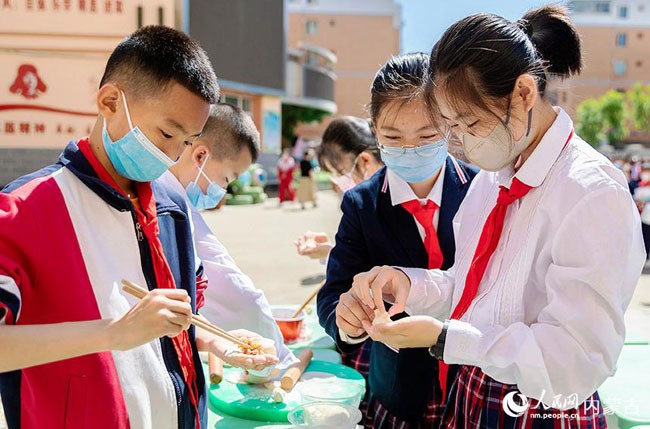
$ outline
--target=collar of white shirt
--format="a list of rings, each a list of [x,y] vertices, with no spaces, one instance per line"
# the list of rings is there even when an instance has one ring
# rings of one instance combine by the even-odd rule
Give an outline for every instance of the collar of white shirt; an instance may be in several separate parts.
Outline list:
[[[439,176],[429,194],[425,199],[419,199],[415,194],[407,182],[398,176],[388,168],[387,171],[387,177],[392,205],[396,206],[409,201],[418,199],[420,203],[424,203],[428,200],[433,201],[439,208],[441,203],[443,185],[446,167],[446,161],[441,168]]]
[[[496,177],[498,184],[509,188],[513,177],[517,177],[521,182],[534,188],[540,186],[563,150],[569,136],[573,130],[573,122],[567,113],[559,107],[554,107],[557,113],[557,117],[540,142],[528,159],[515,174],[513,166],[509,166],[498,172]]]

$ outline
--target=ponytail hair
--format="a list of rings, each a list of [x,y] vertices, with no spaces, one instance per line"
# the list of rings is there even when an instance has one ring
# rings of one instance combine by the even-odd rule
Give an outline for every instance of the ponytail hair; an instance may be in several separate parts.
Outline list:
[[[355,158],[363,152],[370,152],[379,163],[380,161],[380,156],[375,135],[370,124],[369,120],[351,116],[346,116],[336,119],[331,122],[326,129],[322,137],[322,142],[317,151],[318,160],[324,172],[329,170],[328,165],[336,166],[340,164],[344,156],[351,155]]]
[[[564,78],[580,73],[582,67],[580,38],[568,15],[566,7],[549,5],[528,12],[522,19],[514,23],[494,14],[475,14],[461,20],[449,27],[432,50],[427,85],[428,102],[435,108],[437,104],[433,93],[442,94],[454,110],[461,112],[478,110],[493,112],[491,106],[507,103],[506,98],[512,93],[517,78],[523,74],[530,74],[536,79],[539,92],[543,97],[550,74]]]
[[[555,5],[551,5],[532,10],[527,13],[516,23],[527,35],[545,63],[547,73],[562,77],[568,77],[575,74],[579,74],[582,68],[581,47],[579,36],[568,15],[566,8]]]

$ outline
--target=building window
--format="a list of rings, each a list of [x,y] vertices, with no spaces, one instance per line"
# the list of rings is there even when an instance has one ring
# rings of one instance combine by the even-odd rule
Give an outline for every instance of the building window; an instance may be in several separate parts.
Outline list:
[[[238,95],[230,94],[221,94],[220,102],[232,105],[242,109],[244,111],[250,115],[252,115],[252,98],[247,96]]]
[[[626,46],[627,39],[626,34],[627,33],[618,33],[616,37],[616,45],[619,46]]]
[[[306,24],[306,31],[308,35],[313,35],[317,33],[318,29],[318,22],[314,20],[308,20]]]
[[[307,0],[307,4],[314,5],[316,5],[318,2],[318,0]]]
[[[158,25],[164,25],[164,11],[163,7],[158,7]]]
[[[640,60],[636,62],[636,66],[639,68],[642,67],[643,64],[642,61],[641,62]]]
[[[582,13],[597,13],[610,14],[610,1],[591,1],[575,0],[570,2],[569,3],[569,8],[575,12]]]
[[[628,16],[628,10],[627,6],[622,6],[620,7],[619,8],[619,12],[618,16],[621,18],[627,18]]]
[[[614,60],[614,71],[616,75],[621,76],[626,74],[627,65],[625,61],[620,60],[616,60],[615,62]]]
[[[643,34],[644,33],[641,32],[637,33],[637,37],[638,39],[642,39],[643,38]]]
[[[329,23],[330,27],[334,27],[336,23],[335,24],[335,19],[334,21],[333,19],[329,21]]]

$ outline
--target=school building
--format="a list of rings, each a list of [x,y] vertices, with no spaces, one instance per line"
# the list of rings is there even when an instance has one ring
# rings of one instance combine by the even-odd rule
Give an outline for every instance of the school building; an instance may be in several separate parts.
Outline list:
[[[335,96],[336,76],[333,71],[336,55],[316,44],[287,48],[287,0],[87,0],[1,0],[0,5],[0,136],[0,186],[22,175],[54,162],[68,141],[88,134],[96,118],[95,96],[108,55],[124,36],[145,25],[160,24],[183,30],[199,41],[210,56],[222,89],[222,101],[239,106],[252,116],[262,136],[261,163],[274,168],[281,146],[281,116],[283,103],[314,107],[332,113],[336,112]]]
[[[400,36],[402,24],[401,6],[395,0],[288,0],[288,45],[290,50],[314,46],[324,48],[334,54],[337,60],[333,69],[336,75],[336,84],[334,90],[334,101],[338,108],[336,115],[328,118],[320,124],[304,124],[299,127],[299,133],[302,137],[319,139],[328,123],[336,116],[352,115],[362,117],[368,117],[365,107],[370,100],[370,86],[377,71],[391,56],[400,53]]]
[[[549,88],[549,95],[552,101],[562,106],[573,116],[578,105],[585,99],[600,96],[610,90],[627,91],[638,81],[646,85],[650,83],[650,0],[573,0],[568,3],[572,18],[580,34],[582,44],[584,68],[580,75],[562,82],[554,81]]]

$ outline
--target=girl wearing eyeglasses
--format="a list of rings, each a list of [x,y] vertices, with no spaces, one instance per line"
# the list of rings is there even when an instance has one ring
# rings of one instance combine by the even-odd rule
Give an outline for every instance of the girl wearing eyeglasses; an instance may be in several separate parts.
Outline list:
[[[395,297],[392,313],[403,309],[421,315],[375,327],[365,324],[373,338],[396,347],[430,347],[431,355],[440,361],[441,375],[449,364],[461,365],[451,389],[441,428],[604,428],[608,424],[596,389],[614,373],[625,335],[624,312],[631,299],[645,260],[639,215],[622,172],[574,133],[571,117],[544,97],[549,76],[568,77],[581,71],[580,39],[564,8],[547,5],[529,12],[516,23],[492,14],[474,14],[451,26],[432,50],[430,94],[439,113],[459,138],[467,158],[482,168],[456,217],[457,251],[455,267],[446,271],[379,267],[356,277],[352,290],[367,306],[383,306],[382,294]],[[439,317],[442,308],[451,309],[451,317]]]
[[[317,303],[320,322],[344,353],[353,353],[370,341],[362,323],[373,321],[376,315],[349,292],[355,276],[377,265],[401,265],[425,268],[447,268],[453,265],[455,248],[452,220],[477,171],[447,154],[447,139],[436,130],[426,107],[423,88],[427,75],[429,55],[418,53],[393,57],[379,70],[372,85],[369,109],[380,155],[385,167],[344,194],[342,202],[343,214],[336,237],[336,245],[331,252],[327,269],[327,282],[319,293]],[[438,380],[438,365],[425,349],[393,350],[380,343],[373,343],[371,349],[369,363],[368,408],[366,412],[365,426],[374,428],[411,427],[433,427],[438,424],[442,410],[442,397]],[[405,313],[395,315],[395,320],[409,316]]]

